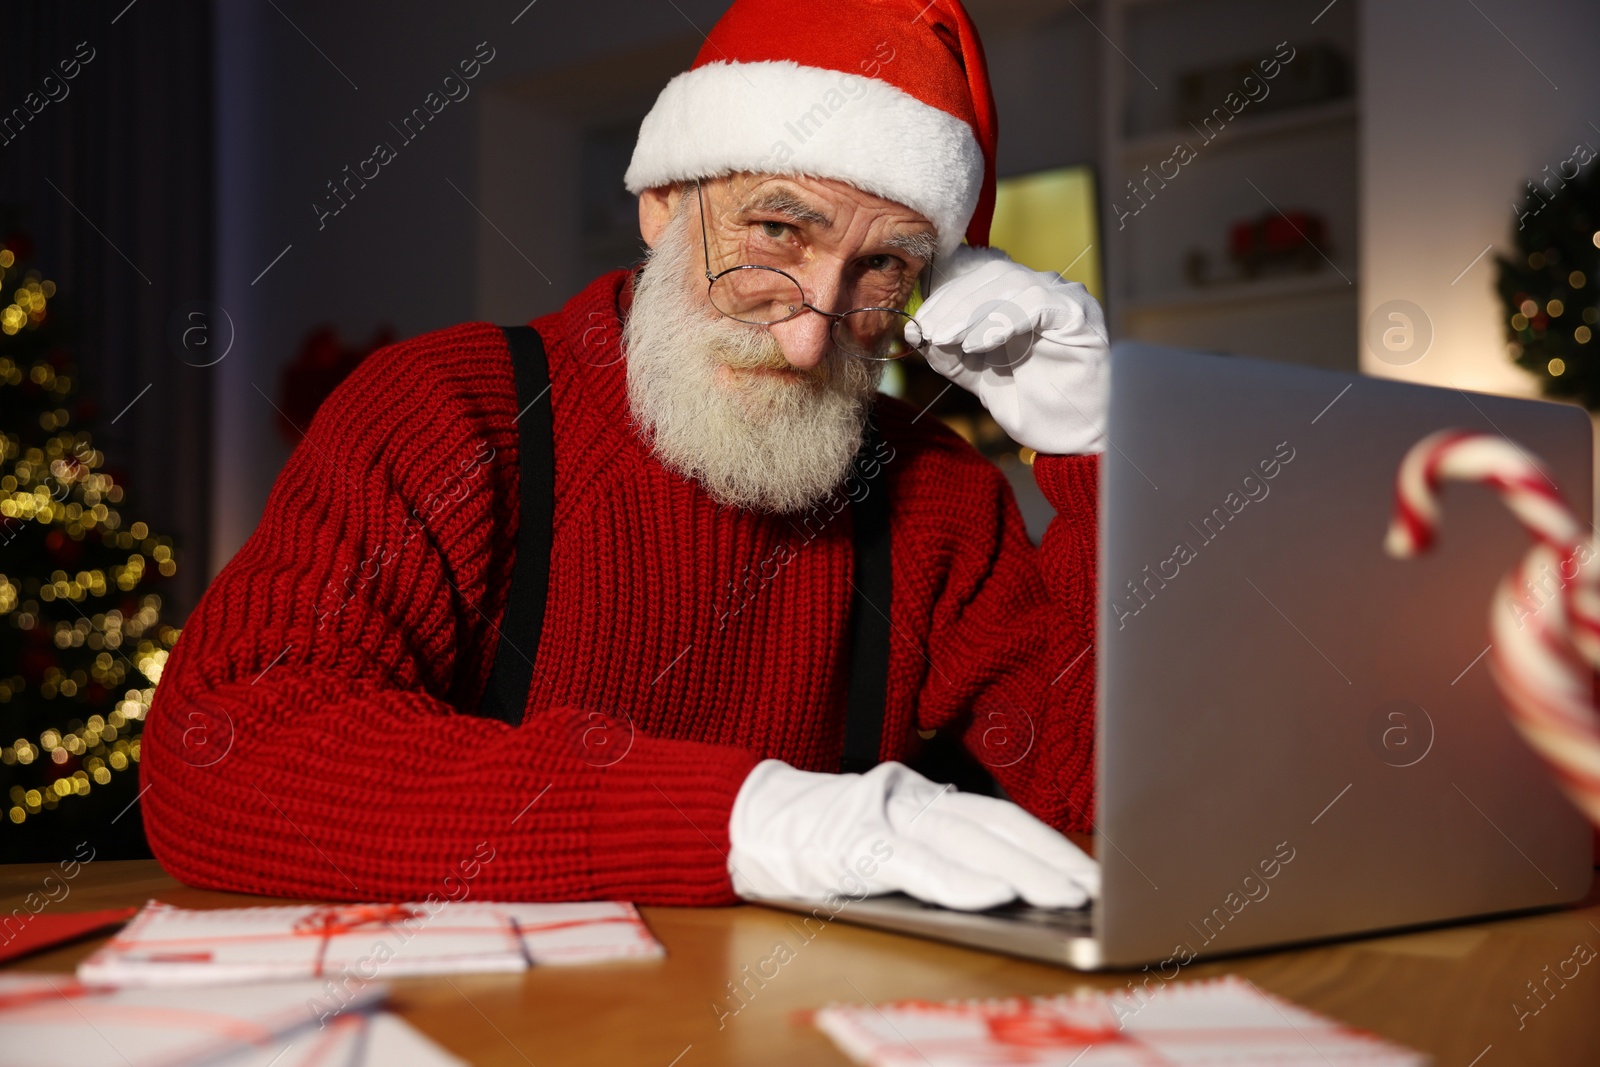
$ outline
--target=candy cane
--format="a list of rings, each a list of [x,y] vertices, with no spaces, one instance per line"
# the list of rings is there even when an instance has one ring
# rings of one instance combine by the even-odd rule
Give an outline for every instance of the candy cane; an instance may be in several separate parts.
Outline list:
[[[1600,827],[1600,721],[1593,695],[1593,671],[1600,667],[1600,551],[1585,525],[1574,515],[1542,465],[1504,438],[1471,431],[1441,430],[1421,440],[1407,452],[1398,470],[1395,511],[1384,545],[1390,555],[1407,559],[1429,549],[1435,537],[1440,517],[1438,498],[1443,479],[1481,482],[1494,488],[1536,541],[1520,564],[1501,578],[1490,613],[1491,649],[1490,670],[1516,728],[1553,771],[1560,786],[1593,823]]]

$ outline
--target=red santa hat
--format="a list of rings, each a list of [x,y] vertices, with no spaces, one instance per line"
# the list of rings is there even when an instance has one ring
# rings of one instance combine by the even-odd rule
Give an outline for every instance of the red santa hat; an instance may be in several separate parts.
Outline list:
[[[940,252],[947,255],[965,238],[973,246],[986,246],[994,202],[997,123],[985,61],[976,29],[957,0],[736,0],[709,34],[692,67],[667,83],[642,125],[624,184],[633,194],[675,182],[741,171],[837,179],[920,212],[938,228]]]

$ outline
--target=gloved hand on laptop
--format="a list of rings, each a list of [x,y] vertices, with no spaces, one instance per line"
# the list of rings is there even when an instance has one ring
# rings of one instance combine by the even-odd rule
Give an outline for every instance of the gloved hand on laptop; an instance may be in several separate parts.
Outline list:
[[[1046,454],[1073,454],[1105,451],[1104,425],[1108,400],[1107,334],[1102,309],[1081,283],[1066,281],[1053,272],[1032,270],[1013,261],[1001,249],[960,246],[946,259],[935,263],[936,282],[906,331],[910,343],[930,342],[925,359],[935,370],[977,396],[1006,433],[1021,444]]]
[[[775,897],[821,899],[829,895],[860,896],[863,882],[868,895],[900,891],[925,901],[963,910],[980,910],[1019,898],[1038,907],[1077,907],[1099,894],[1099,865],[1066,838],[1013,803],[936,784],[901,763],[883,763],[864,774],[836,774],[801,771],[773,758],[757,764],[738,792],[731,814],[729,868],[735,891],[744,898]]]

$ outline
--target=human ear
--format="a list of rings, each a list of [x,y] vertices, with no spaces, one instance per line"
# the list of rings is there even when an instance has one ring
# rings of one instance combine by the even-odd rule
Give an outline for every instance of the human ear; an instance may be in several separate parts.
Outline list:
[[[654,248],[661,233],[669,222],[681,191],[679,186],[663,186],[644,190],[639,197],[639,215],[641,236],[647,246]]]

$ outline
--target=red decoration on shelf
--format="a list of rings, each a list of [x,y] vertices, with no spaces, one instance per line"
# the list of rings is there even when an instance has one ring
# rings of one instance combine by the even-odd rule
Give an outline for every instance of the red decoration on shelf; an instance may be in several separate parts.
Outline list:
[[[1229,234],[1229,254],[1242,268],[1247,277],[1256,275],[1264,266],[1291,263],[1307,268],[1320,266],[1320,253],[1316,250],[1327,246],[1326,226],[1321,216],[1310,212],[1297,210],[1284,213],[1271,212],[1254,219],[1233,224]]]

